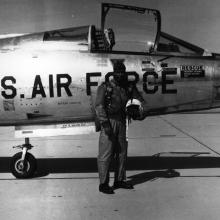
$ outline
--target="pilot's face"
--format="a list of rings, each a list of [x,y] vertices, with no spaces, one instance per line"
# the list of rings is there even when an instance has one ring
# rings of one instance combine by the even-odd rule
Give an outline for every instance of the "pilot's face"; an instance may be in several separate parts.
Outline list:
[[[114,80],[120,85],[122,85],[126,83],[127,81],[127,76],[126,72],[118,71],[120,72],[115,72],[114,75]]]

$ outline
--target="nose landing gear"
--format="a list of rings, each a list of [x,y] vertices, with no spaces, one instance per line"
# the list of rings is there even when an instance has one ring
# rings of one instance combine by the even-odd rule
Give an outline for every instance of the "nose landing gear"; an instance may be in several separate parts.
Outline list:
[[[18,148],[22,150],[22,152],[17,153],[12,157],[10,167],[12,174],[17,178],[28,178],[32,177],[35,172],[37,168],[37,162],[34,156],[26,151],[30,150],[33,146],[30,144],[29,139],[30,138],[25,138],[25,144],[16,146],[13,148]]]

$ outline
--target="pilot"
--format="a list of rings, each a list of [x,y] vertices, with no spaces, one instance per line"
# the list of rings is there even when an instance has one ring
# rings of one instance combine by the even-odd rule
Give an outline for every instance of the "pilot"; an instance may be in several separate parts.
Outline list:
[[[129,183],[125,181],[125,168],[127,156],[126,124],[126,105],[128,100],[137,99],[143,104],[144,101],[137,89],[135,84],[128,82],[125,65],[121,62],[116,62],[113,66],[114,71],[113,74],[113,79],[108,82],[104,82],[98,87],[97,92],[95,107],[98,120],[101,126],[99,141],[99,151],[97,161],[100,183],[99,187],[99,191],[108,194],[113,194],[115,189],[120,188],[129,189],[133,189],[133,186]],[[113,159],[115,157],[115,169],[114,182],[113,187],[109,187],[109,179],[110,165]],[[138,109],[133,106],[128,111],[129,117],[136,119],[143,119],[139,113],[139,106]]]

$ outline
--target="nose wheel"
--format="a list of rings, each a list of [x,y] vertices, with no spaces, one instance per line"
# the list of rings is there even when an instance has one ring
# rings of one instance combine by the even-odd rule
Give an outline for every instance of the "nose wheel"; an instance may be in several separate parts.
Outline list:
[[[33,147],[29,142],[29,138],[25,138],[25,144],[17,146],[15,147],[22,149],[22,152],[17,153],[12,157],[10,167],[12,174],[17,178],[28,178],[32,177],[36,170],[37,166],[37,162],[34,156],[28,152],[27,151],[31,149]]]
[[[35,157],[31,154],[30,153],[26,153],[25,160],[22,160],[22,152],[19,152],[14,155],[11,160],[11,164],[10,168],[13,175],[17,178],[29,178],[33,176],[33,175],[36,170],[37,165]]]

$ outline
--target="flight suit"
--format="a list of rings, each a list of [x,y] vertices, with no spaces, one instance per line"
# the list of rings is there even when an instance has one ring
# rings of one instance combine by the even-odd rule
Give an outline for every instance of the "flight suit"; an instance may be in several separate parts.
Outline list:
[[[99,148],[98,157],[97,161],[100,181],[100,184],[108,184],[109,179],[110,164],[115,155],[116,162],[115,171],[115,182],[119,181],[123,181],[125,178],[125,168],[127,156],[127,146],[128,146],[126,138],[126,104],[128,100],[132,97],[139,98],[143,101],[136,89],[132,89],[134,88],[132,84],[128,84],[125,88],[121,87],[113,80],[109,81],[111,82],[103,83],[98,87],[95,106],[97,117],[101,125],[101,128],[99,140]],[[108,123],[111,129],[111,134],[106,134],[104,127],[102,125]]]

